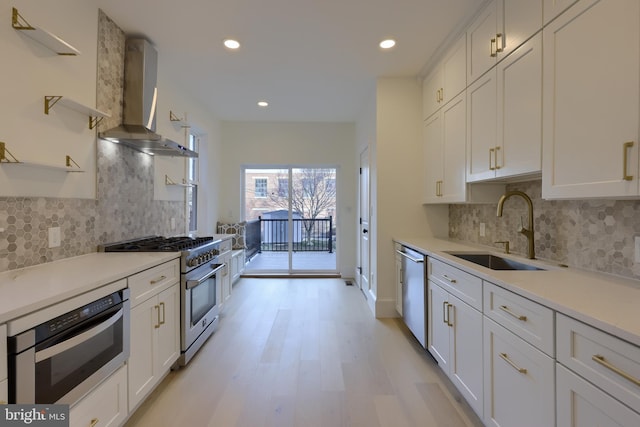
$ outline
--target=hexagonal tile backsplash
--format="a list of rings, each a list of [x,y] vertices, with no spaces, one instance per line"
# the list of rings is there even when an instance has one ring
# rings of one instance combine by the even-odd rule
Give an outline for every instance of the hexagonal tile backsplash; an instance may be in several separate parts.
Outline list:
[[[528,194],[533,201],[534,213],[535,248],[537,258],[565,265],[632,278],[640,279],[640,265],[634,264],[634,237],[640,234],[640,200],[583,200],[551,201],[541,199],[541,181],[531,181],[508,185],[506,190],[521,190]],[[527,239],[516,231],[521,224],[527,225],[527,209],[523,198],[513,197],[505,201],[502,218],[496,215],[497,203],[474,205],[451,205],[449,209],[449,236],[453,239],[495,247],[502,251],[503,246],[494,242],[508,240],[513,253],[527,255]],[[486,226],[486,237],[479,237],[479,225],[483,221]]]

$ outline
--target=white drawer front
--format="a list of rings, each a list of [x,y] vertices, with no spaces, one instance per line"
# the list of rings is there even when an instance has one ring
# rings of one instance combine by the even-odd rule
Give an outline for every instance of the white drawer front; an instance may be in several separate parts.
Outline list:
[[[552,310],[493,284],[485,281],[484,286],[484,314],[552,357],[554,357],[554,315]]]
[[[84,427],[88,426],[103,427],[116,427],[121,425],[128,415],[127,396],[127,371],[124,365],[74,406],[70,410],[70,427]]]
[[[627,342],[587,325],[566,316],[557,314],[557,360],[561,363],[635,410],[640,412],[640,348]]]
[[[232,249],[232,239],[224,239],[220,244],[219,249],[220,253],[222,253],[233,250]]]
[[[451,293],[478,310],[482,311],[482,280],[479,278],[457,268],[435,259],[428,258],[429,271],[429,279],[437,283]]]
[[[130,289],[131,308],[168,287],[172,285],[179,280],[180,272],[180,264],[178,259],[165,263],[136,274],[128,278],[128,285]]]
[[[0,325],[0,381],[8,377],[7,368],[7,330],[6,325],[2,324],[4,325]]]
[[[630,409],[588,382],[565,368],[565,367],[557,363],[556,370],[557,418],[556,426],[584,426],[588,420],[588,425],[614,427],[636,427],[640,425],[640,415]]]

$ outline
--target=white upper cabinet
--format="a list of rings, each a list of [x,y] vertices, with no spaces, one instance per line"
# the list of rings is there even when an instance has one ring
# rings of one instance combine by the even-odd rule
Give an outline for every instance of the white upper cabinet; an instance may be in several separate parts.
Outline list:
[[[494,69],[484,75],[471,85],[468,90],[468,107],[467,111],[468,131],[467,164],[467,181],[469,182],[539,173],[541,169],[542,89],[542,36],[538,34],[521,46]]]
[[[638,137],[640,121],[640,104],[637,97],[640,92],[640,5],[639,0],[581,0],[545,27],[543,35],[543,152],[542,197],[547,198],[625,197],[638,196]]]
[[[463,35],[454,43],[445,56],[438,64],[431,74],[425,78],[423,85],[423,119],[426,119],[464,90],[466,86],[466,37]]]
[[[572,5],[579,0],[544,0],[543,9],[544,25],[548,24],[548,23]]]
[[[472,83],[493,66],[512,52],[542,28],[542,0],[494,0],[479,14],[467,31],[467,83]]]

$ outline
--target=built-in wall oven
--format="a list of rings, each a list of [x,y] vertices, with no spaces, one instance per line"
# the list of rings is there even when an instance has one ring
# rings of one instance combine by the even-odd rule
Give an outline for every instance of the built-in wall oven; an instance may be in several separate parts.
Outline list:
[[[106,378],[125,362],[129,355],[130,306],[128,289],[121,289],[65,312],[8,338],[9,386],[9,403],[73,404],[99,383]],[[15,327],[19,328],[24,325],[25,319],[20,319]],[[70,309],[68,301],[62,304],[64,310]],[[55,307],[51,307],[43,312],[55,312]],[[9,333],[14,325],[9,323]],[[35,320],[42,314],[34,314]]]

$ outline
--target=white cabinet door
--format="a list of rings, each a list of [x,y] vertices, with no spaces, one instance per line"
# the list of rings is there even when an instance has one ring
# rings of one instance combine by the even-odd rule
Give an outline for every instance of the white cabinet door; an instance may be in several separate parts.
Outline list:
[[[538,34],[525,43],[492,70],[481,77],[468,88],[467,112],[468,130],[467,169],[467,181],[471,182],[491,179],[499,177],[509,177],[541,172],[542,120],[542,36]]]
[[[449,372],[450,353],[449,334],[449,322],[447,322],[447,312],[450,311],[448,307],[449,301],[449,295],[445,290],[429,281],[428,286],[428,350],[437,361],[440,367],[445,373]]]
[[[482,418],[483,414],[483,358],[482,353],[483,343],[482,330],[483,318],[482,313],[453,296],[449,295],[451,306],[448,315],[450,322],[453,326],[450,329],[450,349],[451,359],[449,377],[476,413]]]
[[[180,355],[180,288],[176,285],[164,291],[158,295],[158,304],[161,316],[160,326],[157,330],[158,334],[157,359],[158,361],[159,373],[167,372],[176,361]]]
[[[423,82],[423,119],[426,119],[437,111],[442,105],[442,96],[441,92],[442,86],[442,68],[438,65],[425,79]]]
[[[4,380],[0,381],[0,404],[4,404],[8,403],[8,380]]]
[[[130,356],[128,362],[128,374],[129,406],[132,410],[151,390],[155,384],[155,373],[158,369],[155,365],[156,361],[154,356],[157,352],[156,327],[159,323],[159,309],[157,303],[157,297],[153,297],[132,308],[131,312],[130,327],[131,331],[130,340]]]
[[[423,199],[424,203],[441,203],[440,196],[440,189],[443,176],[443,167],[442,163],[443,155],[442,124],[442,117],[440,113],[436,113],[424,122],[423,133],[423,164],[424,176],[423,183],[424,187],[423,192]]]
[[[638,195],[638,137],[640,121],[640,104],[637,99],[640,88],[640,3],[636,0],[582,0],[576,4],[545,27],[543,37],[543,156],[542,195],[546,198],[622,197]]]
[[[127,398],[127,369],[123,366],[78,403],[70,409],[70,427],[117,427],[121,425],[128,415]]]
[[[467,90],[468,100],[467,104],[468,136],[467,161],[467,181],[470,182],[495,178],[498,143],[497,136],[497,103],[496,99],[497,93],[496,71],[494,69],[484,75],[474,82]]]
[[[495,149],[495,161],[493,165],[497,177],[508,177],[526,174],[537,173],[541,172],[542,142],[542,34],[539,33],[522,45],[497,66],[497,138],[498,144]]]
[[[443,175],[440,192],[440,202],[447,203],[463,202],[467,200],[466,184],[465,162],[466,140],[466,93],[463,92],[447,104],[441,109],[442,119],[443,157],[441,161],[443,166]]]
[[[463,91],[466,87],[466,37],[462,36],[454,43],[443,58],[429,75],[425,79],[423,83],[423,118],[425,120]]]
[[[542,0],[494,0],[476,18],[467,31],[467,82],[470,84],[481,76],[499,61],[506,57],[542,28]]]
[[[544,0],[543,8],[544,14],[544,26],[572,5],[578,1],[576,0]]]
[[[396,253],[395,258],[395,267],[396,289],[396,298],[395,307],[398,314],[402,317],[403,313],[403,288],[402,273],[403,275],[402,266],[402,260],[400,255]],[[399,245],[396,245],[396,250],[399,250]]]
[[[559,364],[556,366],[557,419],[557,426],[588,427],[595,426],[618,427],[636,427],[640,425],[640,415],[619,402],[596,387]]]
[[[493,321],[485,317],[484,322],[484,404],[484,423],[488,426],[507,426],[530,427],[553,426],[555,422],[554,361],[549,357]]]

